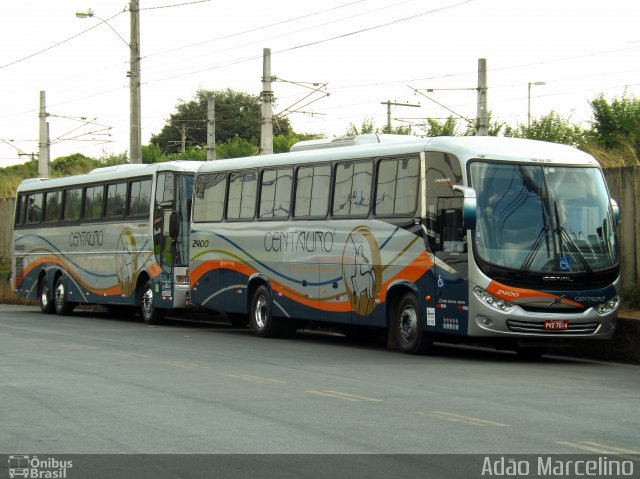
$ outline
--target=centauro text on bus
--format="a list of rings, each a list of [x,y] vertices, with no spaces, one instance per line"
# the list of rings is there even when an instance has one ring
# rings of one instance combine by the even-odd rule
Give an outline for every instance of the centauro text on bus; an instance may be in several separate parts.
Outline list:
[[[77,304],[100,304],[120,313],[137,309],[146,322],[157,321],[167,310],[184,308],[188,302],[188,241],[193,179],[200,162],[169,162],[153,165],[122,165],[97,169],[86,174],[54,179],[32,179],[23,181],[18,188],[14,223],[12,279],[15,292],[21,297],[39,300],[41,310],[45,313],[69,314]]]
[[[610,338],[615,330],[618,306],[619,258],[616,226],[618,207],[610,197],[599,163],[591,156],[572,147],[529,140],[489,137],[433,138],[366,136],[306,142],[293,146],[291,153],[207,162],[196,173],[190,241],[190,290],[193,303],[213,311],[224,312],[238,324],[247,317],[258,336],[288,335],[307,325],[329,324],[346,331],[356,331],[359,325],[388,332],[389,344],[409,354],[427,349],[433,340],[487,339],[526,355],[542,355],[546,342],[582,338]]]

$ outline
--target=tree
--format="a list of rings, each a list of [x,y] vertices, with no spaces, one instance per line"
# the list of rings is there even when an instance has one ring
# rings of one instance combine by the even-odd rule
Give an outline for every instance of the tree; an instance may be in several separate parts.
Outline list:
[[[424,136],[430,137],[447,136],[458,136],[457,125],[457,121],[453,116],[449,116],[443,123],[435,119],[427,118],[425,123],[421,126],[424,132]]]
[[[621,99],[615,98],[610,104],[602,94],[590,102],[594,118],[590,138],[596,143],[609,149],[619,148],[628,144],[632,146],[636,153],[640,153],[640,100],[632,96],[623,95]]]
[[[388,134],[411,135],[411,126],[406,126],[390,127],[386,125],[382,128],[376,127],[372,118],[366,117],[361,123],[360,129],[352,122],[345,133],[346,136],[355,136],[363,134]]]
[[[566,144],[574,146],[579,146],[584,142],[585,136],[584,130],[578,125],[573,124],[567,119],[561,116],[552,110],[550,113],[537,119],[532,119],[529,128],[525,125],[519,125],[514,128],[507,125],[505,129],[505,136],[510,137],[534,139],[543,141]]]
[[[193,146],[206,147],[207,138],[206,127],[208,98],[213,96],[215,103],[215,129],[216,143],[224,143],[233,138],[239,137],[247,141],[259,142],[261,123],[261,104],[258,96],[229,89],[216,91],[199,89],[191,101],[181,100],[176,107],[176,112],[171,114],[165,126],[157,135],[152,135],[151,143],[158,145],[164,153],[175,153],[181,150],[183,130],[185,135],[187,146]],[[292,131],[289,120],[285,118],[274,118],[274,135],[281,134],[287,134]]]

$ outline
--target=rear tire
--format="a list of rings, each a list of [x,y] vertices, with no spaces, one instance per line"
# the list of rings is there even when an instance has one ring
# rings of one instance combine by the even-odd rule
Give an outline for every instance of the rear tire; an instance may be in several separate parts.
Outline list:
[[[419,308],[418,301],[415,295],[411,293],[405,293],[400,299],[395,309],[393,317],[392,325],[395,329],[398,349],[405,354],[420,354],[425,352],[431,344],[431,341],[423,331],[423,319],[419,312]]]
[[[47,276],[46,275],[41,278],[38,287],[38,297],[40,309],[43,314],[51,314],[55,312],[54,306],[49,289]]]
[[[258,337],[269,338],[278,337],[281,333],[281,328],[279,323],[272,317],[272,297],[270,291],[265,285],[261,285],[256,290],[251,300],[250,317],[251,326],[255,333]]]
[[[56,280],[53,295],[53,302],[56,314],[63,316],[70,315],[76,305],[68,300],[68,292],[65,286],[64,275],[59,275]]]
[[[140,313],[142,318],[145,323],[150,325],[159,324],[164,318],[164,310],[158,309],[154,306],[153,296],[153,285],[149,279],[144,285],[140,297]]]

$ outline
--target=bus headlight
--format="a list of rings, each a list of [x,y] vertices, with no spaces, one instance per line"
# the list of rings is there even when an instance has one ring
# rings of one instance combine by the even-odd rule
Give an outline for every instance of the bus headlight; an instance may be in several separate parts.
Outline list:
[[[495,297],[486,291],[479,287],[475,287],[473,292],[478,299],[485,304],[496,310],[501,312],[508,313],[512,311],[516,306],[500,299]]]
[[[619,296],[614,296],[609,300],[595,307],[596,312],[603,315],[610,313],[616,309],[619,304]]]

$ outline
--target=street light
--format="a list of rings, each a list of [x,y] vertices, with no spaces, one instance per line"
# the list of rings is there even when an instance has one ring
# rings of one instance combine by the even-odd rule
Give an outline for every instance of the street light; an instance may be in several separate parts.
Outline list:
[[[130,70],[128,74],[130,81],[130,136],[129,163],[141,163],[141,103],[140,60],[140,41],[139,18],[139,0],[130,0],[129,8],[131,15],[131,24],[130,41],[128,42],[105,20],[95,15],[93,11],[89,9],[85,12],[76,12],[76,17],[81,18],[96,18],[106,25],[126,44],[130,51]]]
[[[531,128],[530,127],[531,113],[531,86],[534,85],[538,86],[545,85],[546,85],[546,82],[542,81],[538,81],[534,82],[529,82],[528,85],[528,103],[527,124],[527,129]]]

